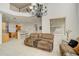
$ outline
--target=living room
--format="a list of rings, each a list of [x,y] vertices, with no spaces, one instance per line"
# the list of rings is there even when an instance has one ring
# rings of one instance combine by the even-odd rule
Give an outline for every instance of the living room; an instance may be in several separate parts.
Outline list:
[[[1,53],[0,55],[54,55],[58,56],[56,55],[61,55],[60,50],[60,48],[59,48],[62,41],[63,40],[67,41],[67,38],[69,42],[70,39],[76,39],[79,35],[79,28],[77,26],[79,25],[78,21],[79,22],[78,18],[79,14],[79,4],[73,3],[60,3],[62,4],[58,3],[47,3],[43,4],[47,7],[47,13],[46,15],[41,17],[33,16],[32,16],[27,13],[20,13],[22,12],[20,9],[20,12],[15,11],[17,10],[14,11],[9,9],[9,7],[12,8],[12,9],[16,7],[14,6],[18,6],[18,4],[21,5],[17,8],[19,8],[22,4],[16,3],[14,3],[13,8],[11,7],[10,7],[10,3],[2,3],[4,4],[0,4],[0,13],[2,16],[2,22],[8,23],[12,23],[9,25],[13,24],[13,28],[11,25],[10,29],[8,28],[10,31],[8,32],[15,32],[16,30],[16,25],[18,25],[19,23],[20,28],[21,29],[16,32],[18,32],[17,37],[18,35],[18,38],[14,37],[17,35],[13,35],[15,36],[11,38],[10,36],[10,38],[11,40],[6,43],[3,43],[1,44],[2,48],[0,48]],[[26,38],[27,37],[30,35],[32,34],[30,33],[40,33],[36,35],[42,36],[41,35],[43,36],[44,35],[47,33],[50,34],[48,33],[52,34],[52,38],[53,36],[54,34],[53,43],[53,48],[51,52],[46,51],[39,49],[34,48],[32,47],[26,46],[24,45],[24,41]],[[2,30],[5,31],[5,30],[6,29]],[[50,43],[49,47],[51,45]],[[45,50],[47,48],[46,46]],[[21,49],[22,47],[23,49],[23,50]],[[14,52],[15,50],[16,52],[16,53]],[[66,35],[69,34],[68,36]],[[46,35],[45,38],[47,37]],[[42,34],[40,34],[41,32]],[[45,34],[43,34],[44,32]],[[27,52],[26,50],[27,48]],[[70,55],[72,55],[71,53]],[[5,7],[2,7],[3,6]],[[70,33],[67,33],[68,32]],[[48,47],[48,44],[47,45]],[[14,47],[11,47],[12,46]],[[6,47],[8,48],[5,48]],[[31,52],[28,52],[29,51]]]

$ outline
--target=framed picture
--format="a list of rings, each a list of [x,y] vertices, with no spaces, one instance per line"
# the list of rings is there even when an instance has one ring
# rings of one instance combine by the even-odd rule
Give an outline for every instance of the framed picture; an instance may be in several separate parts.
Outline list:
[[[64,36],[65,32],[65,18],[63,17],[64,18],[60,18],[50,19],[50,32],[56,34],[63,34]]]

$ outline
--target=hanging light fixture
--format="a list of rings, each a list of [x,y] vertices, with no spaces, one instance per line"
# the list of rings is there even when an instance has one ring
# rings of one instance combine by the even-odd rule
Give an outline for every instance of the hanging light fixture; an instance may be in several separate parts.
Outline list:
[[[47,8],[44,4],[36,3],[37,4],[32,4],[32,6],[30,6],[32,16],[33,15],[34,16],[41,17],[45,15],[47,15]]]

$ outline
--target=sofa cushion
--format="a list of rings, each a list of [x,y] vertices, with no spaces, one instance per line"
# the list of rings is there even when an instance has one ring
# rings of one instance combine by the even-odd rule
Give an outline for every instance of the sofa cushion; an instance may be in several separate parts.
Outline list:
[[[31,39],[37,39],[39,34],[37,33],[31,33],[30,35]]]
[[[24,41],[25,46],[26,45],[33,46],[33,42],[30,38],[26,38]]]
[[[42,38],[42,33],[39,33],[39,38]]]
[[[53,40],[51,39],[44,39],[43,37],[42,41],[46,41],[50,43],[53,43]]]
[[[49,39],[53,39],[53,35],[49,33],[42,33],[42,38]]]
[[[38,40],[38,44],[37,47],[45,50],[52,51],[53,49],[53,48],[52,44],[46,41],[41,41],[43,40],[39,41]]]

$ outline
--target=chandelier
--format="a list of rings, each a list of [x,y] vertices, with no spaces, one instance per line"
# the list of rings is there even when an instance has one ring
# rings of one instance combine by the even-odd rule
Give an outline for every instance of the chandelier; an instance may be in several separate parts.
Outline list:
[[[41,17],[47,15],[47,8],[44,4],[36,3],[37,4],[32,4],[32,6],[30,6],[32,16],[33,15],[34,16]]]

